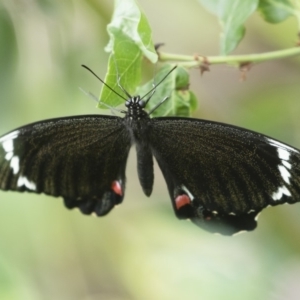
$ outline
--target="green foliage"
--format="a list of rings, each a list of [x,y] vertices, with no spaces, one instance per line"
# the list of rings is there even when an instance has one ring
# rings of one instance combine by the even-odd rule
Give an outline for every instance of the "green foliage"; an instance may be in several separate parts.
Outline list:
[[[154,116],[175,116],[187,116],[191,114],[197,107],[197,101],[195,96],[192,92],[188,90],[189,86],[189,75],[186,69],[182,67],[178,67],[168,76],[161,82],[161,81],[171,69],[173,66],[166,64],[157,73],[154,78],[138,89],[138,94],[143,95],[147,94],[153,87],[160,83],[148,104],[147,108],[150,111],[161,102],[164,98],[168,98],[165,102],[156,109],[154,111],[151,115]]]
[[[268,22],[273,23],[278,23],[283,21],[288,17],[294,15],[298,20],[299,25],[300,23],[300,2],[297,0],[248,0],[244,1],[236,0],[199,0],[202,5],[209,11],[217,16],[221,24],[222,30],[220,45],[221,47],[221,54],[226,55],[235,49],[243,38],[245,33],[245,28],[244,24],[249,17],[257,10],[259,10],[264,19]]]
[[[142,57],[145,56],[150,62],[155,63],[157,59],[157,55],[154,49],[152,39],[150,27],[145,15],[141,12],[134,0],[115,0],[115,9],[111,23],[107,27],[110,36],[110,40],[106,50],[111,53],[108,65],[108,70],[105,81],[111,88],[124,95],[118,85],[118,77],[122,87],[132,96],[141,80],[141,65]],[[150,110],[168,96],[167,101],[153,112],[152,116],[165,115],[170,115],[189,116],[191,112],[196,109],[197,105],[196,97],[192,92],[188,91],[189,81],[189,76],[188,71],[180,67],[161,83],[159,88],[154,94],[147,108]],[[100,96],[99,108],[107,108],[100,103],[108,104],[113,107],[125,102],[124,100],[117,96],[109,89],[105,86],[103,86]],[[154,81],[151,80],[142,87],[138,89],[138,94],[142,95],[148,93],[153,87]],[[170,68],[170,65],[165,65],[156,75],[155,81],[158,82],[164,77]]]
[[[236,47],[242,39],[244,37],[245,31],[244,23],[248,18],[257,8],[259,0],[248,0],[244,1],[236,0],[199,0],[204,7],[218,17],[222,27],[221,44],[221,54],[225,55],[229,53],[236,48]]]
[[[296,0],[292,1],[293,0],[260,0],[259,6],[259,10],[266,21],[272,23],[278,23],[283,21],[287,18],[294,15],[298,19],[299,27],[300,30],[300,1]]]
[[[131,153],[126,170],[127,180],[125,201],[103,218],[86,217],[77,211],[70,211],[65,208],[60,198],[24,193],[0,192],[1,207],[0,214],[0,299],[18,300],[63,299],[118,299],[211,300],[296,299],[300,294],[300,241],[299,237],[300,219],[300,204],[272,207],[263,211],[258,220],[259,226],[254,232],[241,234],[231,238],[210,234],[185,221],[178,221],[174,214],[165,183],[159,170],[155,171],[155,181],[153,194],[149,200],[145,197],[137,181],[135,153]],[[106,68],[106,57],[102,50],[106,43],[105,27],[110,17],[112,1],[89,0],[85,1],[55,1],[50,0],[22,1],[1,0],[0,5],[0,85],[1,89],[0,126],[1,134],[30,122],[69,115],[101,113],[87,97],[78,90],[78,86],[93,92],[101,85],[79,66],[85,63],[98,73]],[[205,99],[201,116],[254,129],[295,146],[300,147],[299,122],[299,59],[289,59],[289,63],[268,64],[259,69],[252,68],[246,82],[239,84],[237,71],[221,65],[219,73],[214,67],[214,58],[224,64],[235,57],[229,55],[225,57],[208,57],[211,71],[200,78],[198,71],[193,71],[197,78],[195,84],[199,89],[196,93],[200,100]],[[155,20],[157,26],[168,35],[167,46],[178,43],[179,34],[174,27],[174,16],[181,14],[192,20],[195,13],[195,1],[187,1],[181,6],[182,1],[155,1],[148,1],[155,9],[145,10],[148,20]],[[194,26],[195,31],[190,31],[190,24],[179,18],[176,25],[185,33],[179,41],[186,45],[185,51],[196,64],[193,53],[206,45],[215,52],[214,25],[217,19],[202,19],[203,8],[198,5],[201,27]],[[250,32],[251,49],[257,49],[262,42],[269,49],[279,44],[288,47],[282,37],[283,33],[291,43],[295,43],[292,33],[295,21],[276,26],[265,26],[249,20],[246,27]],[[183,66],[183,61],[168,59],[167,63]],[[128,71],[122,75],[122,82],[132,75]],[[184,88],[185,82],[178,79],[177,87]],[[156,67],[149,63],[149,69],[152,74]],[[164,14],[164,18],[157,17],[158,9]],[[198,49],[194,49],[189,46],[196,41]],[[159,78],[154,74],[152,82],[157,83]],[[117,65],[112,61],[113,72],[121,61]],[[160,55],[160,66],[164,64]],[[113,102],[117,96],[111,95]],[[170,69],[170,64],[163,74]]]
[[[110,87],[119,93],[124,94],[118,85],[118,77],[122,87],[132,96],[136,91],[141,95],[146,94],[152,89],[154,82],[159,82],[171,67],[167,64],[159,71],[155,79],[151,80],[142,87],[138,88],[141,78],[142,57],[146,57],[151,63],[156,63],[157,57],[152,40],[152,34],[150,26],[145,15],[139,8],[134,0],[116,0],[114,13],[111,22],[107,28],[111,40],[105,50],[111,53],[108,65],[108,70],[105,81]],[[272,23],[278,23],[293,15],[300,20],[300,5],[298,0],[248,0],[244,1],[236,0],[198,0],[206,9],[217,16],[222,27],[222,31],[220,43],[222,55],[227,55],[235,49],[245,35],[245,22],[252,14],[258,10],[265,20]],[[201,67],[201,63],[191,57],[191,63],[185,62],[187,57],[172,55],[169,60],[174,62],[174,57],[178,59],[177,63],[180,67],[161,83],[148,104],[149,111],[166,97],[170,98],[153,112],[152,116],[166,115],[189,116],[197,106],[196,96],[188,90],[189,84],[189,73],[182,67]],[[297,49],[292,49],[288,51],[255,57],[250,55],[246,57],[236,57],[224,56],[210,59],[206,62],[203,57],[202,63],[207,63],[206,67],[213,63],[226,63],[238,67],[246,63],[254,63],[299,54]],[[100,95],[99,107],[106,108],[101,102],[114,107],[125,102],[122,98],[118,97],[110,90],[104,86]],[[168,61],[168,55],[164,55],[164,61]]]
[[[139,9],[134,0],[115,0],[115,10],[111,22],[107,27],[110,38],[109,44],[106,46],[106,51],[111,52],[108,66],[108,70],[105,81],[113,90],[118,90],[117,79],[119,77],[121,85],[128,93],[132,94],[135,90],[141,79],[141,64],[142,56],[144,56],[154,64],[157,60],[157,55],[153,45],[150,26],[145,16]],[[112,106],[116,106],[124,101],[118,97],[110,90],[104,86],[100,95],[101,102],[106,103]],[[105,108],[100,103],[99,107]]]

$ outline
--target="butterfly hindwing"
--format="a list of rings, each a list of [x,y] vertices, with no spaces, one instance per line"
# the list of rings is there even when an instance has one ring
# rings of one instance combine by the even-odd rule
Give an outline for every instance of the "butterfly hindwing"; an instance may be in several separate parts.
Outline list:
[[[114,205],[119,203],[123,200],[125,188],[125,170],[128,153],[131,145],[130,137],[120,117],[109,116],[91,115],[87,116],[70,117],[48,120],[27,125],[15,130],[0,138],[0,190],[26,191],[64,197],[65,205],[69,208],[77,207],[85,214],[95,213],[99,215],[104,215],[110,211]]]
[[[176,216],[181,219],[189,219],[197,225],[209,231],[228,235],[244,230],[253,230],[257,225],[256,220],[260,211],[266,207],[286,203],[300,202],[300,152],[296,149],[259,133],[229,125],[204,120],[174,117],[151,118],[144,109],[149,99],[145,100],[138,95],[125,100],[127,111],[123,111],[124,117],[97,115],[69,117],[47,120],[27,125],[0,137],[0,190],[26,191],[62,197],[67,208],[79,208],[83,214],[95,213],[99,216],[105,215],[117,204],[122,202],[125,190],[125,171],[128,154],[132,144],[136,143],[138,177],[144,193],[150,197],[154,180],[153,167],[153,155],[156,159],[164,176]]]
[[[286,203],[294,203],[300,201],[300,154],[298,150],[261,134],[233,126],[198,119],[172,118],[152,118],[150,140],[153,154],[156,158],[165,178],[176,215],[180,218],[188,218],[198,225],[210,231],[231,234],[243,230],[253,230],[256,226],[256,216],[265,206]]]

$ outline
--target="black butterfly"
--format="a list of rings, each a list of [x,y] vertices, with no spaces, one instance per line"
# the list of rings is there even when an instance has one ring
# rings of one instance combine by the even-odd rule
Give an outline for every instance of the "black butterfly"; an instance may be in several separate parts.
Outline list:
[[[127,109],[123,118],[115,116],[97,115],[76,116],[46,120],[27,125],[0,137],[0,189],[5,190],[26,191],[63,197],[66,207],[70,209],[77,207],[85,214],[94,213],[98,216],[106,215],[114,206],[121,203],[124,197],[126,181],[125,171],[128,154],[132,144],[136,145],[139,181],[146,196],[151,196],[154,177],[153,170],[153,156],[155,157],[165,178],[176,216],[180,219],[189,219],[197,225],[209,231],[228,235],[244,230],[253,230],[256,226],[256,219],[259,212],[267,206],[300,201],[300,154],[299,150],[259,133],[226,124],[192,118],[170,117],[151,118],[144,109],[151,96],[145,101],[139,96],[129,96],[125,104]]]

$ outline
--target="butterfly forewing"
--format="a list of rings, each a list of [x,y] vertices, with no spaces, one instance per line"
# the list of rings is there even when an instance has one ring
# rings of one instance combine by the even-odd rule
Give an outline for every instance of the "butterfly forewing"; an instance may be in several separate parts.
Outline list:
[[[124,197],[125,183],[125,170],[128,153],[131,145],[130,137],[120,117],[95,115],[93,116],[83,116],[54,119],[35,123],[22,127],[0,138],[0,189],[7,190],[25,191],[48,194],[54,196],[63,196],[67,208],[79,207],[82,212],[89,214],[93,212],[99,215],[105,214],[116,204],[120,203]]]
[[[132,144],[136,144],[138,177],[145,195],[150,196],[154,182],[153,165],[153,156],[155,157],[165,178],[176,216],[181,219],[189,219],[197,225],[209,231],[229,235],[244,230],[253,230],[256,226],[257,215],[265,206],[300,202],[300,151],[271,138],[255,132],[229,125],[197,119],[173,117],[151,118],[144,109],[154,92],[155,87],[147,94],[148,98],[138,96],[130,97],[125,101],[126,111],[120,111],[126,115],[122,118],[116,116],[96,115],[60,118],[34,123],[15,130],[0,138],[0,190],[26,191],[63,197],[66,207],[71,208],[77,207],[85,214],[95,213],[99,216],[105,215],[117,204],[123,200],[125,189],[125,171],[128,154]]]
[[[150,141],[153,153],[158,162],[166,180],[175,212],[179,218],[189,218],[199,225],[204,227],[208,224],[224,223],[234,227],[233,232],[241,230],[249,230],[254,229],[256,225],[254,218],[264,207],[288,202],[292,203],[300,201],[300,155],[298,150],[260,134],[233,126],[196,119],[176,118],[154,118],[152,122]],[[188,197],[190,203],[183,196]]]

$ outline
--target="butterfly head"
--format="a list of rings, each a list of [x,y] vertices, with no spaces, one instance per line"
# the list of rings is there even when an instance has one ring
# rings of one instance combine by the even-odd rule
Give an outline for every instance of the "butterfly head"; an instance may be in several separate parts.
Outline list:
[[[127,108],[126,116],[131,120],[139,120],[148,116],[148,114],[144,109],[146,105],[146,101],[142,100],[140,96],[133,96],[135,97],[130,97],[127,101],[126,99],[125,105]]]

